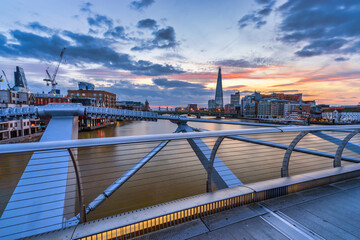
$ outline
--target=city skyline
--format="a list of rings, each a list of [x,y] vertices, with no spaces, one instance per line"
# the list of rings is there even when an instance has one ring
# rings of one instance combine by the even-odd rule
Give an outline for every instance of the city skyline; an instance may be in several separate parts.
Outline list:
[[[358,104],[360,98],[358,93],[360,73],[358,69],[360,46],[358,39],[360,32],[358,22],[360,14],[360,4],[355,1],[340,2],[336,1],[317,2],[311,1],[275,1],[269,0],[243,1],[225,1],[219,5],[217,1],[208,1],[206,6],[199,2],[189,1],[182,2],[154,0],[120,1],[94,1],[74,3],[70,1],[55,2],[48,6],[45,1],[5,1],[0,19],[0,68],[5,70],[10,81],[16,66],[23,67],[27,78],[29,87],[32,92],[51,91],[42,80],[46,77],[45,70],[48,66],[52,72],[63,46],[68,48],[56,79],[63,94],[69,89],[76,89],[78,82],[85,81],[95,84],[97,89],[110,91],[116,93],[120,100],[148,100],[152,106],[186,106],[190,101],[206,107],[208,99],[214,99],[217,76],[217,70],[220,65],[223,71],[224,104],[230,102],[230,94],[237,90],[241,91],[243,96],[256,90],[265,93],[279,92],[288,93],[303,93],[305,101],[316,99],[318,103],[339,104]]]

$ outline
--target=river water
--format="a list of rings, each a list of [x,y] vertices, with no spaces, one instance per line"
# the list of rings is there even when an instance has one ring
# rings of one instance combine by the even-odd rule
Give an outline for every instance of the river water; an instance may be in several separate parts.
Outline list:
[[[198,158],[186,140],[171,141],[171,142],[121,187],[97,209],[89,214],[89,219],[95,219],[182,198],[205,192],[207,174]],[[158,142],[149,143],[118,145],[78,149],[77,154],[84,186],[85,202],[86,206],[160,143]],[[271,179],[280,177],[280,170],[285,150],[272,148],[233,140],[225,139],[218,151],[217,155],[221,160],[241,182],[247,183]],[[177,125],[166,120],[160,120],[156,122],[134,121],[123,121],[111,126],[101,129],[79,133],[79,139],[171,133],[176,130]],[[0,214],[6,205],[31,155],[27,154],[19,156],[1,156],[0,167],[0,180],[1,199]],[[290,166],[290,174],[293,175],[332,167],[332,159],[294,152],[291,157]],[[328,152],[335,153],[337,146],[309,133],[297,146]],[[276,134],[256,134],[249,137],[286,144],[290,144],[293,139],[298,133],[278,133]],[[225,130],[255,128],[251,126],[205,123],[188,123],[192,127],[211,130]],[[216,138],[202,139],[211,150]],[[340,138],[346,137],[347,133],[340,132],[330,133]],[[344,155],[356,157],[360,157],[349,150],[345,150]],[[360,142],[359,135],[351,141]],[[231,121],[242,121],[237,119]]]
[[[198,194],[205,192],[207,174],[187,140],[171,142],[116,192],[100,207],[90,215],[93,219],[118,213]],[[108,186],[123,174],[156,146],[159,142],[153,143],[83,149],[79,149],[79,160],[83,174],[87,202],[92,200]],[[280,177],[280,170],[285,150],[278,149],[232,140],[225,139],[218,151],[217,155],[242,183],[247,183],[276,178]],[[79,138],[89,138],[173,133],[178,125],[165,120],[160,120],[156,122],[130,121],[121,122],[114,126],[89,132],[79,132]],[[320,157],[294,152],[291,157],[290,168],[291,175],[332,167],[332,160],[324,157]],[[335,153],[336,146],[309,133],[297,146]],[[256,128],[252,126],[188,122],[191,127],[210,130],[226,130]],[[277,134],[260,134],[249,136],[256,138],[285,144],[289,144],[298,133]],[[211,150],[216,138],[203,139]],[[338,132],[333,134],[339,137],[343,137],[347,134]],[[232,121],[244,121],[237,119],[232,119]]]

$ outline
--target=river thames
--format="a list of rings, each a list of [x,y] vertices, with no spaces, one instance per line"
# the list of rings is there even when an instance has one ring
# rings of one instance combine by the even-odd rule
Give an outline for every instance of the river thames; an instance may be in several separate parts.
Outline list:
[[[198,194],[205,192],[207,174],[199,160],[186,140],[171,142],[113,195],[105,203],[90,215],[95,218],[139,208]],[[84,180],[86,200],[87,204],[155,147],[160,142],[142,144],[82,149],[79,150],[79,160]],[[244,183],[266,180],[280,177],[280,170],[285,151],[264,146],[227,139],[225,139],[218,151],[217,155],[238,178]],[[79,139],[88,138],[126,136],[171,133],[176,130],[177,125],[165,120],[160,120],[156,122],[132,121],[119,122],[118,125],[88,132],[79,132]],[[291,175],[332,167],[332,160],[324,157],[320,157],[294,152],[291,157],[290,170]],[[335,153],[336,149],[335,145],[310,134],[300,142],[298,146]],[[228,130],[252,128],[257,127],[238,125],[188,122],[188,124],[195,128],[211,130]],[[286,133],[282,134],[260,134],[249,136],[256,138],[286,144],[290,144],[292,140],[298,133]],[[211,150],[216,139],[203,139]],[[347,134],[338,132],[333,134],[340,137]],[[244,121],[237,119],[232,119],[232,121]]]
[[[97,209],[89,214],[89,219],[95,219],[174,200],[206,192],[206,185],[207,173],[186,139],[171,142],[121,187]],[[116,145],[78,149],[77,154],[84,186],[85,204],[86,206],[161,142],[148,142],[150,143]],[[218,151],[217,155],[242,183],[247,183],[271,179],[280,177],[280,171],[285,150],[228,139],[225,139]],[[171,133],[176,130],[177,125],[167,120],[158,120],[157,122],[135,121],[121,121],[115,125],[91,131],[79,132],[78,138],[83,139]],[[22,154],[14,156],[1,156],[1,163],[0,187],[1,191],[1,210],[3,210],[24,170],[31,154]],[[290,166],[290,175],[328,168],[332,168],[332,159],[294,152],[291,157]],[[332,144],[309,133],[297,146],[334,153],[338,147]],[[275,134],[254,134],[249,137],[286,144],[290,144],[293,139],[298,133],[277,133]],[[257,128],[252,126],[206,123],[194,123],[187,123],[194,128],[213,130],[228,130],[252,128]],[[201,139],[212,149],[216,138]],[[348,133],[340,132],[331,132],[334,136],[343,137]],[[345,149],[344,154],[348,156],[360,157]],[[354,142],[360,142],[358,135]],[[237,118],[230,121],[242,121]]]

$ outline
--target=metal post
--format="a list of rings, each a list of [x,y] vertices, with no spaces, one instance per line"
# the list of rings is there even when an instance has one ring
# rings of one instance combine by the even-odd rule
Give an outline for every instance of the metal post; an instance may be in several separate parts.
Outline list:
[[[217,151],[221,144],[224,139],[224,136],[220,136],[222,137],[218,137],[217,141],[215,143],[210,156],[210,160],[208,173],[207,186],[207,192],[212,192],[212,179],[213,167],[216,154]]]
[[[347,135],[337,149],[334,160],[333,165],[335,167],[341,167],[341,157],[344,149],[348,143],[351,139],[353,137],[360,132],[360,130],[354,130],[354,131]]]
[[[307,135],[310,131],[303,131],[295,137],[287,149],[284,156],[281,171],[281,177],[288,177],[289,175],[288,169],[289,165],[290,156],[298,142],[300,142],[303,137]]]
[[[71,158],[73,165],[75,171],[77,188],[79,201],[80,220],[80,223],[82,223],[86,222],[86,214],[84,200],[83,188],[81,175],[79,170],[78,161],[76,160],[72,150],[69,148],[67,149]]]

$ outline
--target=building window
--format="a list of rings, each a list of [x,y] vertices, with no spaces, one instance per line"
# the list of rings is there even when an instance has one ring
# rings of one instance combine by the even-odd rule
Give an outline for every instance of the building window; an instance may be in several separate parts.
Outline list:
[[[102,97],[102,95],[103,94],[99,93],[99,97]]]
[[[98,95],[95,93],[92,95],[95,97]]]
[[[75,95],[79,97],[80,96],[78,92],[77,94]]]

